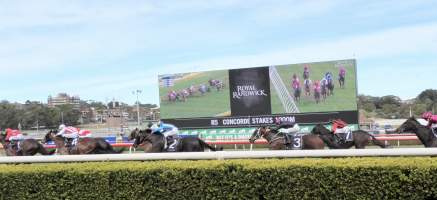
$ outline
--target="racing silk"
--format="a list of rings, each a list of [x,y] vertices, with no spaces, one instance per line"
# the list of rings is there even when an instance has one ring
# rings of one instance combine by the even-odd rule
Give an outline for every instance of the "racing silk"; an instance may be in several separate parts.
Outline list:
[[[87,130],[80,130],[78,134],[80,135],[78,136],[82,138],[83,137],[91,137],[91,131]]]
[[[298,78],[294,79],[293,78],[292,85],[293,89],[297,89],[300,88],[300,83]]]
[[[335,120],[333,123],[332,128],[332,132],[335,133],[337,129],[339,129],[343,128],[347,126],[347,123],[341,120]]]
[[[437,115],[433,115],[428,119],[428,123],[427,127],[429,128],[433,126],[433,124],[437,124]]]
[[[314,91],[320,93],[321,92],[321,88],[320,83],[315,83],[314,86]]]
[[[325,78],[323,78],[320,82],[321,86],[323,86],[323,87],[327,85],[328,84],[328,80]]]
[[[294,127],[296,123],[294,122],[282,122],[277,129],[280,130],[278,129],[285,128],[290,128]]]
[[[326,72],[325,79],[328,81],[332,81],[332,75],[329,71],[327,74]]]
[[[344,77],[345,77],[346,71],[347,70],[343,67],[341,67],[339,71],[339,76]]]
[[[6,132],[6,136],[5,140],[8,141],[12,138],[19,138],[23,137],[22,133],[18,130],[16,130],[8,129]]]
[[[78,134],[79,130],[76,128],[71,126],[67,126],[69,127],[66,127],[59,131],[56,135],[69,135]]]
[[[174,130],[176,129],[177,131],[177,127],[171,124],[161,123],[155,131],[155,132],[162,133]]]
[[[304,82],[305,87],[306,86],[310,86],[312,82],[310,79],[305,79]]]
[[[278,132],[283,133],[289,135],[287,134],[292,134],[296,133],[300,131],[300,128],[297,123],[293,122],[282,122],[277,129]]]

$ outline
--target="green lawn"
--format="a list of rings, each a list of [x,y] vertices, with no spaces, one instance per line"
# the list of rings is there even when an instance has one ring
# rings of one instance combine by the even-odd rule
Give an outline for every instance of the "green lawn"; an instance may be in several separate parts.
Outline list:
[[[357,109],[356,96],[356,77],[355,67],[352,65],[343,65],[346,69],[345,89],[340,89],[338,81],[338,69],[335,65],[335,61],[331,62],[311,63],[310,66],[310,79],[313,81],[322,79],[324,74],[329,71],[334,75],[333,79],[335,84],[334,95],[332,96],[328,96],[326,100],[316,104],[313,95],[307,97],[304,93],[303,82],[303,70],[304,66],[301,64],[287,65],[277,66],[278,72],[291,95],[293,95],[293,91],[291,87],[291,77],[295,72],[298,76],[302,87],[301,100],[297,104],[297,106],[301,112],[319,112],[334,111],[355,110]],[[285,113],[285,111],[278,97],[273,85],[271,83],[271,92],[272,114]]]
[[[168,88],[164,87],[160,87],[160,94],[161,116],[163,118],[178,118],[201,117],[206,117],[215,116],[226,112],[230,112],[229,82],[228,71],[226,70],[220,70],[218,71],[211,71],[192,74],[181,80],[177,80],[174,87]],[[187,88],[191,85],[199,86],[201,84],[205,84],[209,86],[208,81],[210,78],[224,81],[225,89],[218,92],[215,88],[211,88],[211,92],[208,92],[202,97],[199,92],[196,96],[190,97],[189,96],[186,102],[169,102],[167,99],[168,90],[180,90]]]

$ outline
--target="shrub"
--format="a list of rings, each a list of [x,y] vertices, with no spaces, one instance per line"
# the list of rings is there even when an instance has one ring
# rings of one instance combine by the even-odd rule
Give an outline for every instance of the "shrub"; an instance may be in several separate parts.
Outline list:
[[[318,159],[311,158],[301,159],[267,159],[182,161],[116,162],[71,163],[0,165],[0,185],[1,199],[154,199],[427,199],[437,199],[437,159],[428,157],[400,157],[398,158],[352,158]]]

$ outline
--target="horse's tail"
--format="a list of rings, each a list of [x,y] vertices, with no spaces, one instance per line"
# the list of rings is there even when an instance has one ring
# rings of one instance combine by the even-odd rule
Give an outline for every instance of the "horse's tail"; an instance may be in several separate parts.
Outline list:
[[[389,146],[384,144],[384,143],[376,139],[376,137],[374,135],[367,132],[366,133],[371,137],[372,141],[373,144],[381,147],[382,148],[388,148]]]
[[[204,149],[206,147],[210,149],[212,151],[219,151],[223,150],[223,147],[218,148],[218,149],[210,145],[201,139],[198,139],[199,143],[203,148]]]

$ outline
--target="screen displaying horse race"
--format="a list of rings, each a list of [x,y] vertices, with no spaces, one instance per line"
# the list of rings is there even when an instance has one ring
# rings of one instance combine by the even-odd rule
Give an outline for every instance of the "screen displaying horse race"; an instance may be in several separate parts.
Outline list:
[[[220,127],[240,127],[274,123],[277,118],[308,124],[327,121],[337,118],[343,118],[354,124],[358,122],[357,101],[356,67],[355,60],[340,60],[323,62],[282,65],[200,72],[159,75],[161,115],[162,119],[177,124],[183,128]]]

